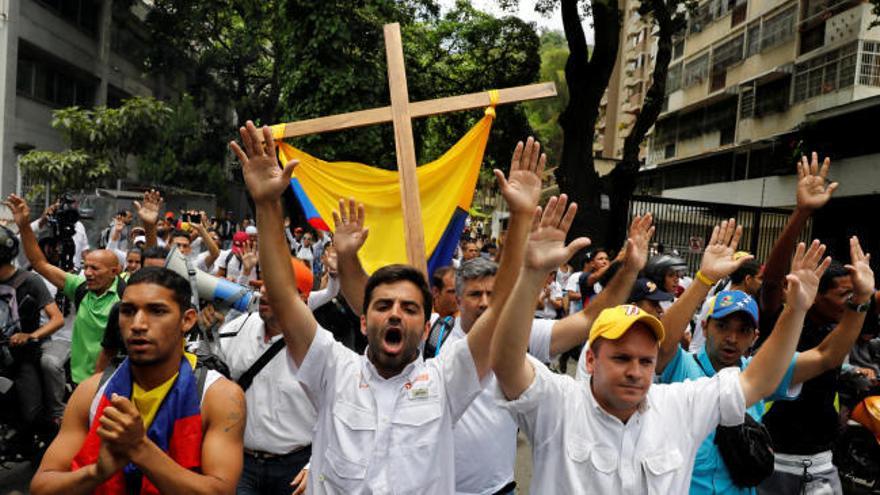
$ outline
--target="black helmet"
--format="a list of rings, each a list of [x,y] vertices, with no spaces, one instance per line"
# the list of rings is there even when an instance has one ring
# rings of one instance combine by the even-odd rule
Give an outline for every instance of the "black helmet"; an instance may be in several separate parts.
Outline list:
[[[663,287],[666,273],[671,270],[680,271],[686,270],[688,267],[684,259],[677,256],[663,254],[652,257],[647,263],[643,271],[645,277],[649,279],[659,286]]]
[[[0,225],[0,264],[6,264],[10,263],[18,256],[19,250],[19,242],[15,234],[7,227]]]

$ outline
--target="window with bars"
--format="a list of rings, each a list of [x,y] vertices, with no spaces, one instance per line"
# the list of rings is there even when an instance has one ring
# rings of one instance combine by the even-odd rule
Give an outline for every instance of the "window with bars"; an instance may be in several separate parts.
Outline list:
[[[791,39],[794,35],[794,31],[796,16],[796,7],[792,6],[779,14],[764,20],[761,41],[761,51],[780,44]]]
[[[761,27],[760,22],[755,22],[748,26],[746,36],[746,52],[745,57],[748,58],[760,52],[760,41]]]
[[[880,42],[870,41],[862,41],[862,47],[860,55],[860,66],[858,82],[861,85],[880,86]],[[854,64],[850,67],[846,67],[847,73],[850,69],[854,72],[855,68]],[[841,78],[843,77],[844,67],[841,67]]]
[[[682,64],[678,63],[670,66],[667,73],[666,90],[666,94],[670,94],[680,89],[682,85]]]
[[[785,77],[759,86],[757,85],[754,111],[754,115],[758,117],[786,111],[789,107],[789,101],[791,89],[791,77]]]
[[[755,102],[755,94],[754,83],[748,83],[740,87],[740,118],[750,118],[754,116]]]
[[[845,87],[853,85],[855,78],[855,68],[858,49],[858,41],[838,49],[828,52],[799,64],[795,68],[793,101],[798,102]]]
[[[709,54],[705,53],[702,55],[697,57],[691,61],[685,64],[683,87],[687,88],[701,83],[705,81],[708,75],[708,70]]]
[[[713,71],[718,71],[726,69],[735,64],[743,59],[743,51],[744,33],[741,33],[731,39],[713,47],[713,60],[712,65]]]

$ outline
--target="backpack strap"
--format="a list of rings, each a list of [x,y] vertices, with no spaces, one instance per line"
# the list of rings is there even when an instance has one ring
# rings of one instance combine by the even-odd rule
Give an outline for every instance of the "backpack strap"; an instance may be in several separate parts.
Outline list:
[[[200,401],[203,396],[208,373],[209,369],[203,365],[197,364],[197,365],[194,371],[196,375],[197,385]]]
[[[16,270],[15,274],[8,280],[5,284],[16,290],[28,279],[29,272],[22,270]]]
[[[97,390],[100,391],[101,387],[105,384],[117,369],[116,365],[112,363],[108,363],[108,364],[104,369],[100,378]]]
[[[245,393],[252,383],[255,377],[285,346],[285,340],[282,338],[275,341],[236,381]]]

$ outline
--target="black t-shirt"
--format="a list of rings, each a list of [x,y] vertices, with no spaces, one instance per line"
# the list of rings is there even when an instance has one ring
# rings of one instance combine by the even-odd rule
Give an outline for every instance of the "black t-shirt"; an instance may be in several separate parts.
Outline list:
[[[27,271],[24,275],[25,278],[16,290],[16,302],[18,307],[21,329],[22,333],[31,333],[37,330],[40,326],[40,313],[43,308],[54,301],[43,281],[38,275]],[[9,284],[20,271],[16,271],[14,275],[7,280],[0,282],[4,284]]]
[[[581,300],[583,305],[586,306],[593,297],[596,296],[595,288],[595,284],[588,284],[588,278],[592,275],[592,271],[588,272],[582,272],[579,278],[578,283],[579,288],[582,299]]]
[[[839,366],[803,383],[802,392],[797,399],[790,401],[776,401],[771,408],[763,417],[762,423],[769,429],[776,452],[798,455],[811,455],[830,450],[838,432],[838,414],[834,406],[835,395],[837,390],[840,368]],[[807,351],[817,346],[835,328],[836,324],[817,325],[807,318],[797,348],[798,352]]]

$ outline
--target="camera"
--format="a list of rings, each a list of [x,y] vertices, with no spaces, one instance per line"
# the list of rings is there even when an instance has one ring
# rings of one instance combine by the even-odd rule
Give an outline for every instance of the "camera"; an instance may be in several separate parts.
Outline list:
[[[66,271],[71,270],[74,266],[75,245],[73,239],[76,232],[76,224],[80,218],[80,213],[76,206],[76,199],[69,193],[64,193],[59,197],[58,204],[53,213],[47,217],[47,222],[52,238],[56,239],[60,246],[60,268]]]

